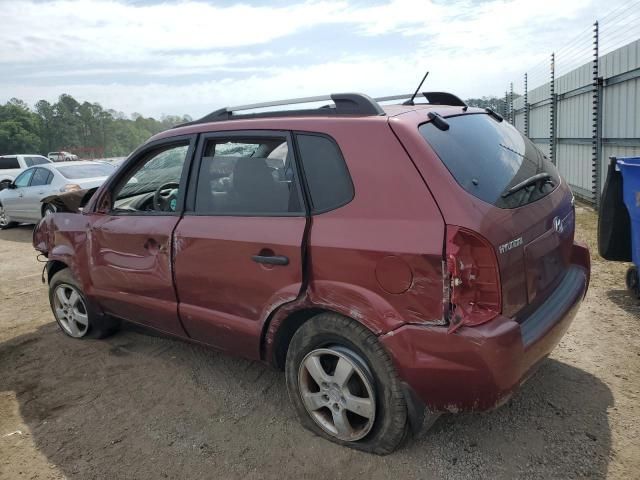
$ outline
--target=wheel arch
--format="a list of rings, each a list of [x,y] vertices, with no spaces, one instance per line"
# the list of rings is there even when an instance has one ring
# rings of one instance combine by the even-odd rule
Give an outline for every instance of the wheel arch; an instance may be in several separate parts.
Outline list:
[[[58,272],[64,269],[70,267],[66,263],[59,260],[49,260],[46,265],[48,282],[50,282],[51,278]]]
[[[405,323],[404,319],[386,300],[376,293],[365,288],[340,282],[326,281],[316,281],[296,300],[282,305],[271,313],[265,322],[262,331],[260,342],[260,355],[262,359],[280,369],[282,368],[291,339],[299,327],[314,316],[320,313],[336,313],[357,322],[377,336],[383,334],[400,326]]]

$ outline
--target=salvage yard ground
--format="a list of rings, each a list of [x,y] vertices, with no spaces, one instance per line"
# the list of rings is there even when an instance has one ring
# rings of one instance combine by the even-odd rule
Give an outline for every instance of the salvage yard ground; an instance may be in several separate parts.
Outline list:
[[[588,209],[579,208],[577,236],[589,243],[593,256],[592,282],[587,298],[564,340],[540,369],[505,406],[489,414],[441,416],[431,431],[424,433],[391,456],[377,457],[334,445],[302,430],[288,402],[284,376],[271,368],[131,327],[106,340],[75,341],[59,333],[48,306],[46,287],[40,283],[41,266],[31,245],[31,227],[22,227],[0,232],[0,479],[116,478],[320,478],[402,479],[407,478],[640,478],[640,303],[624,289],[625,264],[605,262],[596,255],[596,215]]]

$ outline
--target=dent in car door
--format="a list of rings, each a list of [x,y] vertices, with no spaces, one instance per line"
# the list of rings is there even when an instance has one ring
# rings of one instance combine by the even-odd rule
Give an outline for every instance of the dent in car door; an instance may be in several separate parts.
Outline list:
[[[113,195],[113,207],[106,214],[95,213],[90,236],[91,262],[90,276],[94,295],[105,311],[116,316],[152,327],[165,332],[185,336],[184,330],[180,324],[177,309],[177,300],[173,282],[171,236],[179,220],[186,186],[186,177],[194,145],[193,137],[181,137],[162,142],[156,142],[135,155],[119,175],[109,179],[96,204],[100,205],[105,196]],[[174,210],[160,210],[148,202],[155,189],[172,181],[179,184]],[[135,210],[144,206],[145,210]]]
[[[297,297],[302,283],[302,247],[306,221],[289,135],[277,132],[228,132],[223,134],[202,136],[196,156],[200,160],[199,174],[190,185],[191,193],[197,185],[197,193],[189,200],[188,210],[175,231],[175,275],[181,321],[192,338],[225,350],[251,358],[259,358],[259,343],[262,321],[276,307]],[[246,146],[256,144],[262,145],[253,151]]]

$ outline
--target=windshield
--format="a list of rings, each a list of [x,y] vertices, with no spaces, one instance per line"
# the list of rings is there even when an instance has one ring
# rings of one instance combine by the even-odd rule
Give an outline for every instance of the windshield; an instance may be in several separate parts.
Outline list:
[[[49,160],[43,157],[37,156],[28,156],[23,158],[28,168],[29,167],[36,165],[52,163]]]
[[[63,166],[58,166],[57,169],[66,179],[82,179],[109,176],[116,168],[108,164],[100,163],[102,164],[96,163],[94,164],[73,165]]]
[[[555,167],[532,142],[506,121],[498,122],[486,114],[468,114],[445,119],[451,127],[447,130],[440,130],[432,122],[421,125],[418,130],[431,146],[459,184],[468,192],[476,197],[500,208],[515,208],[542,198],[552,191],[560,183],[560,177]],[[503,196],[510,188],[538,174],[549,173],[548,181],[540,181],[507,196]]]

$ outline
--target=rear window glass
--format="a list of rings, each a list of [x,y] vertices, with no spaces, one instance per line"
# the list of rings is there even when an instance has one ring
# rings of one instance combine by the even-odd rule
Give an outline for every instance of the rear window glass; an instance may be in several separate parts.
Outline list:
[[[58,171],[67,179],[82,179],[109,176],[116,168],[108,164],[101,163],[99,164],[95,164],[61,166],[57,167]]]
[[[469,114],[445,119],[451,127],[447,130],[440,130],[432,122],[420,125],[419,130],[457,181],[467,192],[484,201],[501,208],[514,208],[534,201],[545,196],[559,184],[560,178],[555,167],[530,140],[525,137],[506,121],[499,122],[485,114]],[[510,189],[536,175],[545,173],[550,175],[549,181],[541,180],[532,185],[505,196]]]
[[[343,157],[336,143],[328,138],[316,135],[298,134],[296,137],[306,180],[308,186],[314,212],[322,212],[337,208],[349,202],[354,196],[353,185]]]
[[[43,157],[37,156],[27,156],[23,158],[27,166],[27,167],[31,167],[31,166],[50,163],[51,162],[47,159]]]

